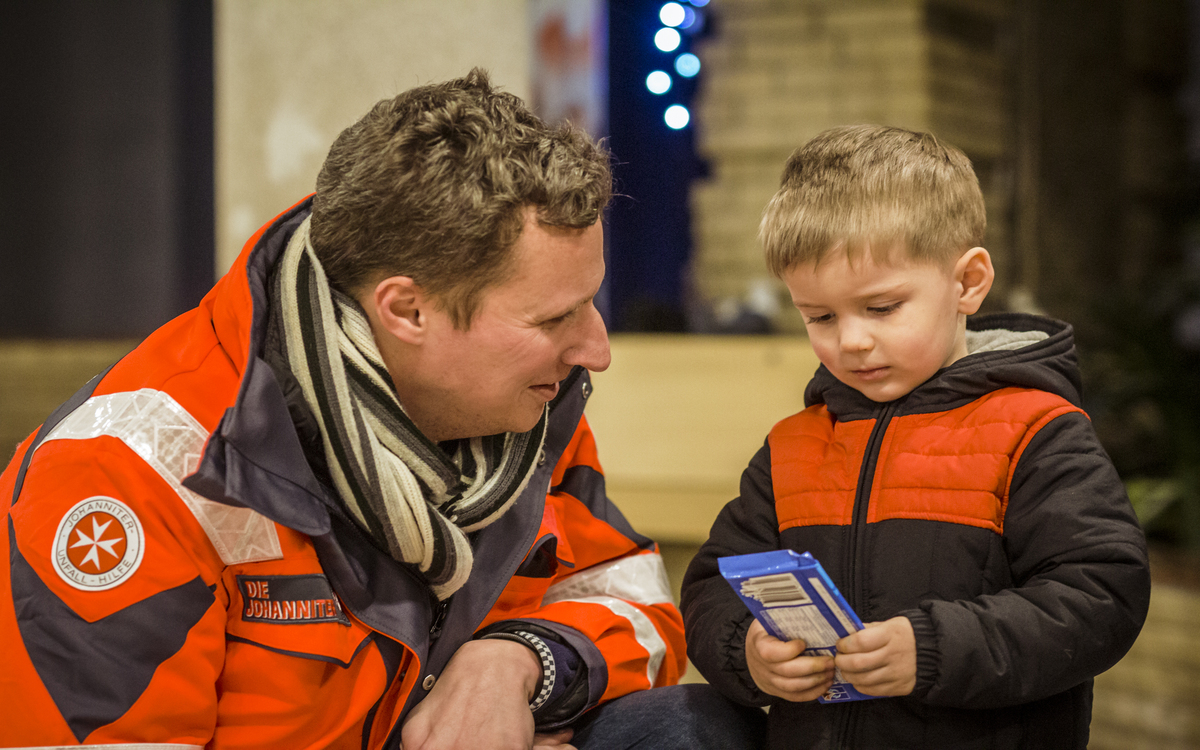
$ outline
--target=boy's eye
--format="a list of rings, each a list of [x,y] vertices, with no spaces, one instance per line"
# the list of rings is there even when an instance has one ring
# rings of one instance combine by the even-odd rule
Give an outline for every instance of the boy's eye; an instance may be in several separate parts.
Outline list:
[[[833,318],[832,312],[817,316],[805,316],[805,322],[808,324],[819,324],[831,322]]]
[[[877,315],[885,315],[896,311],[901,306],[902,302],[897,302],[886,305],[880,306],[873,306],[867,308],[870,313]]]

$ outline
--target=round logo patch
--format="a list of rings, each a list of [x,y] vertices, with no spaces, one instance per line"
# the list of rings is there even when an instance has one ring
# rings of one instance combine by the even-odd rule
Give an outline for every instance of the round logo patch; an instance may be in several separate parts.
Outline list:
[[[60,577],[70,585],[80,590],[99,591],[115,587],[132,575],[140,565],[144,551],[144,533],[140,521],[131,509],[121,501],[106,496],[95,496],[79,502],[65,514],[59,525],[55,537],[53,554],[54,566]]]

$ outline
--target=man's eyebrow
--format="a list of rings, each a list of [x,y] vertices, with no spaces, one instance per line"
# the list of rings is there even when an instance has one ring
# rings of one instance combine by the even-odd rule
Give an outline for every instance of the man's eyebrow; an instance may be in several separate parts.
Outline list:
[[[536,318],[537,322],[545,322],[555,320],[561,318],[566,317],[580,309],[593,299],[595,295],[593,295],[581,300],[568,308],[555,313],[552,313]]]

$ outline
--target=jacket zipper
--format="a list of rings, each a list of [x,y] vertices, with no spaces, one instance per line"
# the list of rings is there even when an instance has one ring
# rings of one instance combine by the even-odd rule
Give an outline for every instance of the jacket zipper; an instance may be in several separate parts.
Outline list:
[[[891,419],[897,410],[897,402],[888,402],[881,407],[869,437],[858,479],[845,557],[846,583],[850,590],[843,592],[854,611],[862,616],[862,588],[860,565],[861,529],[865,524],[880,448]],[[841,720],[834,735],[832,748],[853,748],[851,732],[858,709],[858,702],[850,702],[841,713]]]
[[[449,607],[450,599],[436,601],[433,607],[433,613],[429,630],[429,652],[441,635],[443,626]],[[383,746],[385,748],[400,748],[399,738],[403,722],[397,722],[386,735]],[[413,668],[413,663],[404,670],[400,670],[393,681],[393,685],[402,682],[407,670]],[[364,732],[364,748],[370,733],[369,730]],[[381,702],[387,695],[386,689],[384,695],[380,698]]]
[[[430,644],[429,645],[431,651],[434,644],[441,635],[443,625],[449,606],[449,599],[438,601],[435,607],[429,633]]]

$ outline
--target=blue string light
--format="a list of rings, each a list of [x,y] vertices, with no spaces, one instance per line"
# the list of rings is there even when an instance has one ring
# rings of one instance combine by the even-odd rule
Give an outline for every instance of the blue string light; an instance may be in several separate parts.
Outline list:
[[[672,105],[665,110],[664,119],[668,127],[677,130],[685,128],[690,120],[690,114],[687,108],[681,105]]]
[[[702,64],[696,55],[689,53],[685,53],[678,56],[674,63],[675,70],[680,75],[688,78],[693,77],[699,73]]]
[[[671,27],[677,27],[684,23],[686,16],[685,8],[677,2],[668,2],[662,6],[659,13],[659,17],[664,26]]]
[[[670,90],[672,84],[672,80],[669,74],[660,70],[654,70],[646,77],[646,86],[653,94],[663,94]]]
[[[679,32],[672,28],[662,28],[655,34],[654,41],[657,48],[664,52],[671,52],[678,48],[681,42],[681,36]]]

